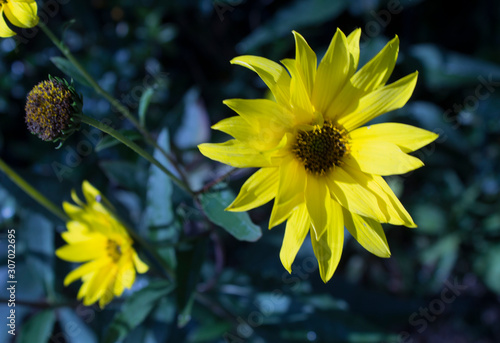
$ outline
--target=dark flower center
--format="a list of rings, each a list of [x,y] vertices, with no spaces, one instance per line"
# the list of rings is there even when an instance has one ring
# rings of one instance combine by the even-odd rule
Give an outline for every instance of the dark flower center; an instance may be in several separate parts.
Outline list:
[[[298,160],[302,162],[308,172],[318,175],[323,175],[333,168],[342,164],[342,159],[349,150],[347,134],[344,128],[327,121],[321,128],[317,126],[312,130],[308,131],[300,131],[296,137],[296,143],[293,145],[292,150]]]
[[[119,244],[114,241],[115,240],[108,239],[107,245],[106,248],[108,256],[113,260],[113,262],[117,263],[120,258],[122,254],[121,248]]]
[[[73,106],[74,101],[72,92],[62,83],[55,80],[50,80],[41,82],[31,90],[28,95],[25,108],[26,112],[25,120],[30,132],[37,135],[43,140],[47,141],[51,141],[64,135],[64,131],[69,129],[72,124],[70,120],[72,115],[75,111]]]

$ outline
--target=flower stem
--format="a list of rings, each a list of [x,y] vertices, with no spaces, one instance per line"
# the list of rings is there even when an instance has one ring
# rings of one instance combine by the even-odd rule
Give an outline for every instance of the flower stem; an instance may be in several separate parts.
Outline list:
[[[147,143],[153,146],[161,152],[166,157],[176,170],[180,176],[185,186],[183,189],[187,188],[187,180],[182,170],[178,166],[174,158],[169,154],[154,140],[150,134],[139,122],[125,106],[101,87],[95,80],[76,59],[65,44],[56,37],[52,32],[41,20],[38,25],[54,44],[74,66],[85,80],[93,87],[95,91],[103,97],[137,128],[145,139]],[[192,194],[192,193],[189,189],[189,193]]]
[[[41,205],[65,222],[69,220],[68,216],[63,212],[61,208],[56,205],[35,189],[29,184],[19,175],[12,169],[0,158],[0,170],[4,172],[16,185],[35,200]]]
[[[75,114],[82,122],[92,126],[110,135],[131,149],[164,172],[167,175],[182,189],[192,196],[195,196],[194,192],[180,179],[177,177],[150,154],[135,143],[114,129],[102,123],[95,119],[82,114]]]

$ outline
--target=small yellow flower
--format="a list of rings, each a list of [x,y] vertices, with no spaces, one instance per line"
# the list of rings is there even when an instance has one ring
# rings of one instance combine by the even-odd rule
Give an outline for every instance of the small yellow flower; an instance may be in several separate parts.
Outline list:
[[[313,248],[323,281],[327,282],[334,274],[342,253],[345,227],[364,248],[380,257],[390,257],[390,252],[381,222],[416,227],[414,222],[385,181],[382,176],[405,173],[424,165],[420,160],[407,154],[435,140],[437,134],[404,124],[388,123],[360,127],[383,113],[402,107],[410,97],[417,81],[417,71],[386,86],[398,56],[399,41],[396,36],[371,60],[358,71],[360,28],[347,37],[338,29],[318,66],[316,55],[301,35],[294,31],[297,58],[280,61],[286,68],[265,58],[254,56],[240,56],[231,61],[257,73],[273,94],[275,100],[259,99],[254,100],[232,99],[223,102],[240,115],[220,121],[212,127],[236,138],[220,144],[200,144],[199,149],[206,157],[237,167],[256,167],[261,168],[246,181],[236,199],[226,210],[233,211],[247,211],[275,199],[269,223],[270,228],[287,221],[280,257],[283,265],[290,272],[293,261],[307,234],[310,233]]]
[[[99,301],[101,309],[112,300],[114,296],[120,297],[125,288],[129,289],[135,281],[136,272],[143,273],[147,272],[148,266],[140,259],[132,246],[133,242],[122,223],[111,212],[112,205],[88,182],[84,181],[82,187],[86,202],[82,202],[73,190],[72,198],[78,206],[65,202],[62,207],[71,219],[67,224],[68,231],[61,235],[68,244],[58,249],[55,254],[60,258],[70,262],[87,262],[68,274],[64,281],[65,286],[81,278],[83,282],[78,294],[78,299],[83,299],[83,304],[87,306]]]
[[[10,23],[15,26],[22,28],[31,28],[37,25],[39,21],[39,18],[37,14],[37,3],[33,0],[0,0],[0,37],[10,37],[15,35],[16,33],[10,29],[5,20],[3,15],[5,15]]]

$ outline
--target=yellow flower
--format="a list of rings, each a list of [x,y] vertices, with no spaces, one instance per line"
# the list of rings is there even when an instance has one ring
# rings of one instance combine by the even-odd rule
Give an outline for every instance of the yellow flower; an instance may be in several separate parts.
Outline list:
[[[122,223],[118,220],[110,210],[112,206],[89,182],[84,181],[82,187],[85,198],[86,204],[80,200],[73,190],[71,194],[78,207],[64,201],[63,208],[71,219],[67,224],[68,231],[62,234],[63,239],[69,244],[58,249],[55,254],[61,259],[72,262],[87,262],[68,274],[64,281],[65,286],[81,278],[83,282],[78,294],[78,299],[83,299],[83,304],[87,306],[99,301],[101,309],[112,300],[114,296],[120,297],[125,288],[130,288],[135,280],[136,271],[143,274],[148,270],[148,266],[140,259],[132,246],[133,242]]]
[[[15,35],[16,33],[9,28],[4,18],[4,13],[8,20],[12,25],[22,28],[30,28],[35,26],[39,23],[39,18],[37,15],[37,3],[33,0],[2,0],[0,3],[0,37],[10,37]]]
[[[233,99],[223,102],[240,115],[220,121],[212,127],[236,138],[220,144],[200,144],[199,149],[206,157],[237,167],[256,167],[261,168],[246,181],[236,199],[226,210],[233,211],[246,211],[264,204],[275,198],[268,228],[287,221],[280,257],[283,265],[290,272],[293,261],[308,232],[310,232],[313,249],[318,262],[321,277],[325,283],[331,278],[339,262],[343,247],[345,227],[364,248],[380,257],[390,257],[390,252],[381,222],[416,227],[413,220],[381,176],[405,173],[424,165],[420,160],[407,154],[435,140],[437,134],[404,124],[388,123],[359,127],[378,116],[401,107],[408,101],[416,85],[417,71],[386,86],[397,59],[399,41],[396,36],[371,60],[358,71],[360,28],[347,37],[338,29],[318,67],[316,55],[301,35],[294,31],[297,58],[280,61],[286,68],[265,58],[254,56],[241,56],[230,61],[255,71],[269,88],[276,100],[257,99],[253,100]]]

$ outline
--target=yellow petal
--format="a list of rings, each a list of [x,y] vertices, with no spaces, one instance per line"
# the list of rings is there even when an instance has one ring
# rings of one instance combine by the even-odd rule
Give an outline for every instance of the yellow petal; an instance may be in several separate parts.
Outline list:
[[[385,45],[386,46],[354,75],[351,80],[355,87],[362,90],[366,93],[370,92],[385,84],[389,78],[394,68],[397,59],[399,48],[399,39],[397,36]]]
[[[99,237],[94,237],[85,241],[74,244],[64,246],[56,250],[56,255],[61,259],[71,262],[85,262],[91,260],[96,259],[106,254],[106,249],[107,239],[103,236]]]
[[[341,206],[333,200],[332,203],[331,212],[333,220],[331,225],[319,239],[317,239],[311,227],[311,240],[314,252],[319,264],[320,275],[324,283],[329,281],[333,275],[337,267],[340,260],[343,248],[344,238],[344,228],[342,210]]]
[[[315,80],[317,65],[317,58],[315,53],[310,47],[303,37],[297,31],[292,31],[295,39],[296,47],[296,67],[301,77],[303,83],[310,99],[311,96]]]
[[[300,72],[297,68],[297,64],[295,60],[291,59],[285,59],[281,61],[288,70],[291,76],[290,89],[290,103],[296,124],[309,124],[313,118],[314,110],[311,103],[308,91],[302,80]]]
[[[82,184],[82,188],[84,196],[88,205],[91,206],[96,202],[100,202],[102,200],[102,196],[100,192],[92,185],[86,180],[84,180]]]
[[[347,131],[351,131],[367,122],[384,113],[400,108],[405,105],[411,96],[415,87],[418,75],[417,71],[393,83],[380,88],[368,94],[360,99],[355,110],[351,113],[339,117],[338,121]]]
[[[94,260],[84,264],[72,271],[65,277],[64,282],[64,286],[67,286],[78,279],[83,277],[88,274],[92,273],[109,263],[109,259],[105,258],[99,258],[101,259]]]
[[[108,278],[105,289],[99,300],[99,306],[102,310],[107,304],[109,304],[111,301],[115,296],[114,290],[116,281],[115,277],[108,276]]]
[[[417,226],[411,217],[387,183],[381,176],[372,175],[373,179],[383,192],[377,193],[383,198],[385,203],[388,205],[388,209],[390,217],[389,223],[397,225],[404,225],[411,228],[416,228]]]
[[[121,295],[125,289],[130,289],[135,281],[136,275],[132,259],[128,258],[123,258],[120,262],[118,269],[114,286],[114,294],[117,296],[121,296]]]
[[[237,212],[246,211],[260,206],[268,202],[276,196],[278,190],[279,176],[279,168],[262,168],[254,173],[243,185],[236,199],[225,210]]]
[[[285,108],[273,101],[266,99],[229,99],[222,102],[239,114],[243,118],[247,121],[249,125],[254,126],[259,130],[269,128],[274,131],[283,132],[284,129],[292,128],[294,124],[292,114]]]
[[[72,204],[67,202],[63,202],[63,208],[66,213],[72,220],[77,221],[85,221],[84,217],[85,215],[85,211],[81,208]]]
[[[219,129],[230,134],[237,139],[250,145],[261,151],[268,150],[277,145],[282,138],[286,131],[292,128],[294,117],[287,109],[273,101],[265,99],[254,99],[250,100],[244,99],[231,99],[223,101],[225,104],[239,114],[246,122],[246,126],[240,121],[228,118],[213,126],[214,129]]]
[[[259,76],[269,88],[277,102],[283,106],[289,108],[290,86],[290,76],[282,66],[277,63],[262,57],[245,55],[237,57],[230,61],[231,63],[243,66],[257,73]]]
[[[353,72],[357,69],[359,61],[360,51],[359,43],[361,34],[361,29],[359,28],[351,32],[347,38],[348,49],[350,54],[350,59],[351,71]]]
[[[80,300],[85,297],[87,293],[88,285],[89,285],[91,280],[92,280],[93,274],[87,274],[82,277],[82,281],[83,281],[82,285],[79,290],[77,295],[77,299]]]
[[[414,151],[430,143],[439,137],[438,135],[432,132],[412,126],[398,123],[382,123],[359,128],[349,133],[352,140],[357,142],[362,141],[368,144],[370,143],[367,141],[381,141],[393,143],[400,147],[402,151],[406,153]]]
[[[358,169],[366,173],[385,176],[403,174],[415,169],[422,167],[424,164],[417,158],[402,152],[398,146],[392,143],[377,141],[353,141],[350,147],[351,151],[343,160],[348,166]]]
[[[18,27],[25,28],[29,28],[33,27],[37,25],[39,21],[37,14],[37,5],[35,1],[9,1],[3,5],[5,9],[5,14],[8,20],[14,25]]]
[[[280,177],[278,190],[270,217],[269,228],[271,228],[283,222],[290,216],[291,212],[304,202],[304,195],[306,179],[306,173],[302,164],[293,158],[285,159],[280,167]]]
[[[61,234],[63,238],[67,243],[71,244],[88,240],[91,236],[89,231],[86,225],[81,222],[75,221],[71,221],[67,223],[68,231]]]
[[[292,264],[309,230],[310,224],[309,216],[305,204],[302,204],[294,211],[288,220],[286,226],[285,233],[280,253],[280,259],[285,269],[290,273]]]
[[[377,198],[377,205],[376,209],[380,211],[384,216],[385,220],[379,220],[382,222],[389,223],[395,225],[404,225],[408,227],[416,227],[416,226],[411,217],[390,188],[381,176],[364,173],[357,169],[344,164],[342,167],[353,179],[363,187],[371,191],[371,193]]]
[[[232,117],[226,118],[220,121],[216,124],[211,127],[212,129],[221,131],[230,135],[234,138],[240,142],[245,144],[257,150],[262,151],[270,149],[273,145],[268,143],[270,137],[266,136],[262,141],[261,138],[262,135],[257,128],[257,125],[253,126],[249,125],[246,120],[239,116]]]
[[[110,264],[110,268],[102,268],[96,271],[92,276],[86,283],[86,290],[85,295],[83,301],[84,306],[88,306],[96,302],[102,295],[108,284],[103,281],[107,280],[109,283],[109,277],[111,273],[112,266]]]
[[[16,35],[16,33],[9,28],[4,18],[3,14],[4,12],[3,7],[4,6],[0,5],[0,37],[6,38],[9,37]]]
[[[379,257],[386,258],[391,256],[385,234],[380,223],[370,218],[364,217],[351,213],[345,209],[343,209],[345,226],[351,234],[358,242],[361,245],[370,252]]]
[[[341,167],[336,167],[333,171],[326,175],[325,179],[328,185],[332,198],[349,211],[360,215],[369,217],[384,222],[385,216],[377,210],[377,198],[367,189],[360,184]]]
[[[328,220],[330,215],[330,205],[331,199],[324,176],[319,177],[311,174],[307,174],[307,179],[305,191],[305,199],[313,230],[317,239],[323,235],[329,224]]]
[[[198,145],[200,152],[208,158],[239,168],[256,167],[266,167],[271,166],[270,158],[269,154],[254,149],[242,143],[235,140],[230,140],[223,143],[206,143]]]
[[[135,251],[135,249],[132,254],[133,261],[136,269],[138,273],[143,274],[141,273],[145,273],[149,270],[149,266],[141,260]]]
[[[324,56],[319,65],[312,95],[312,102],[316,110],[324,114],[327,109],[338,94],[344,85],[349,76],[350,66],[350,55],[348,50],[346,37],[338,28]]]

